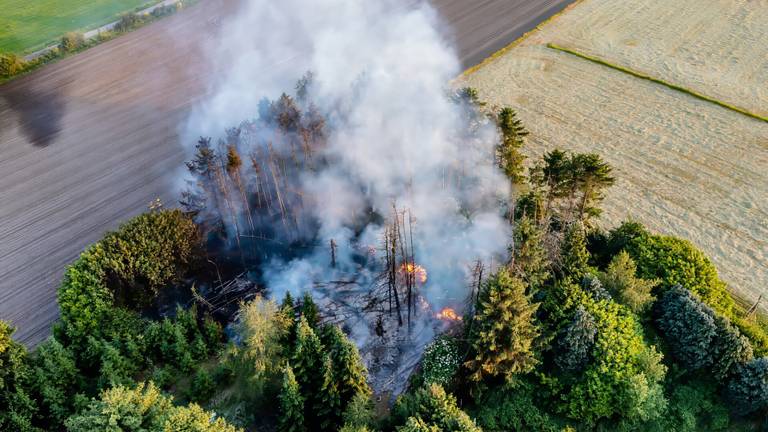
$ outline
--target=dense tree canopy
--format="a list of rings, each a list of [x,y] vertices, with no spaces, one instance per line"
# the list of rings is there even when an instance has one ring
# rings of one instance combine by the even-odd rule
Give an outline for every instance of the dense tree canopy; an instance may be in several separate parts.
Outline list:
[[[199,242],[197,228],[193,221],[177,210],[145,213],[123,225],[118,231],[109,233],[99,242],[89,247],[65,272],[64,279],[58,291],[58,300],[61,311],[62,327],[68,337],[76,339],[99,334],[103,317],[114,306],[128,306],[145,305],[157,295],[159,288],[177,279],[191,260]]]

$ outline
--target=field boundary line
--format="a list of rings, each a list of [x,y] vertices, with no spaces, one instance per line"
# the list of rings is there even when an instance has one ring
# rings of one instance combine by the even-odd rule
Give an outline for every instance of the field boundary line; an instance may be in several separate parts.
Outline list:
[[[521,43],[532,34],[540,30],[544,26],[570,10],[579,4],[583,0],[575,0],[560,11],[552,15],[537,25],[532,29],[526,32],[506,46],[495,52],[476,65],[470,67],[461,73],[457,79],[466,77],[474,73],[483,67],[491,63]]]
[[[763,116],[749,111],[695,91],[640,72],[630,69],[626,67],[611,63],[605,60],[585,54],[576,50],[558,45],[554,43],[548,43],[546,46],[551,49],[563,52],[583,59],[627,74],[641,79],[649,81],[686,94],[702,100],[736,112],[749,117],[766,122],[768,122],[768,116]]]

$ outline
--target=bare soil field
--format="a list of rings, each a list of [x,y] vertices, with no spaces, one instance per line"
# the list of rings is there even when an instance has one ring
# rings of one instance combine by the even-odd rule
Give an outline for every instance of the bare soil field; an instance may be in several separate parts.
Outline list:
[[[602,223],[609,228],[631,217],[649,226],[652,230],[689,239],[712,257],[723,277],[737,294],[752,302],[768,290],[768,124],[662,86],[545,46],[549,41],[583,50],[591,55],[608,58],[623,52],[633,68],[646,72],[673,65],[664,79],[697,82],[704,94],[712,88],[738,102],[749,95],[754,103],[762,96],[755,88],[759,80],[754,62],[740,61],[725,54],[731,51],[717,48],[717,37],[706,28],[717,27],[717,32],[744,32],[741,22],[730,18],[739,13],[756,16],[764,1],[695,2],[699,7],[727,11],[724,17],[682,11],[678,2],[637,1],[626,4],[612,0],[586,0],[574,6],[498,58],[464,78],[492,106],[513,106],[531,132],[528,149],[531,158],[554,148],[600,153],[615,169],[618,181],[606,198]],[[719,83],[716,68],[708,76],[701,68],[699,75],[686,76],[686,58],[706,58],[709,64],[724,68],[726,76]],[[648,41],[635,38],[644,25],[656,29],[675,24],[664,36]],[[632,39],[639,45],[649,43],[648,51],[657,50],[658,59],[643,63],[651,54],[631,57]],[[704,15],[709,19],[707,26],[697,25],[707,42],[696,39],[695,22]],[[743,46],[744,56],[757,56],[756,50],[768,50],[768,40],[760,47]],[[595,23],[623,22],[631,19],[652,21],[614,24],[609,31]],[[674,50],[675,45],[690,50],[688,56]],[[610,49],[619,45],[616,41],[623,41],[624,51]],[[654,16],[669,17],[662,26]],[[766,62],[766,54],[752,60]],[[733,43],[732,38],[724,38],[722,43]],[[692,9],[694,2],[682,1]]]

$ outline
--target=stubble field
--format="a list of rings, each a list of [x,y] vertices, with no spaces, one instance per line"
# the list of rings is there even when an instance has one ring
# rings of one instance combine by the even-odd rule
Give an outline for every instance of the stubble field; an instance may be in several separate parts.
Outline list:
[[[479,90],[481,98],[494,107],[508,105],[516,108],[531,134],[527,150],[532,158],[557,147],[571,150],[598,152],[615,167],[618,182],[605,199],[602,224],[611,227],[630,217],[659,232],[688,238],[710,255],[734,292],[749,302],[768,292],[768,124],[669,88],[545,46],[551,42],[650,75],[765,116],[768,109],[768,3],[764,1],[740,1],[686,0],[679,2],[600,0],[583,0],[503,54],[465,77],[466,84]]]

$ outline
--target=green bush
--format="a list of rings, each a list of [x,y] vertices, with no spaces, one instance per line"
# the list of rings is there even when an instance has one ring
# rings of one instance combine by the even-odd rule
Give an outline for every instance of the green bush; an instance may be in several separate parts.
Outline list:
[[[593,424],[602,419],[619,416],[629,421],[640,422],[647,421],[661,414],[666,402],[663,396],[662,382],[667,369],[661,364],[662,355],[656,351],[655,347],[646,345],[644,341],[642,328],[628,309],[610,300],[594,301],[587,300],[582,303],[588,312],[594,317],[597,328],[597,335],[592,353],[593,363],[587,366],[581,378],[562,396],[565,402],[564,411],[571,418],[583,421],[588,424]]]
[[[573,419],[593,426],[603,419],[617,418],[634,423],[647,421],[663,412],[664,403],[662,383],[667,370],[661,363],[661,354],[645,343],[643,329],[635,316],[628,308],[611,300],[595,300],[577,285],[564,281],[550,289],[542,307],[553,332],[558,332],[572,322],[576,309],[580,306],[593,317],[597,331],[590,354],[591,361],[580,374],[562,382],[555,379],[551,391],[560,395],[561,402],[557,407],[558,411]]]
[[[215,384],[209,373],[204,369],[199,369],[193,379],[189,390],[188,399],[195,402],[203,403],[208,401],[213,395],[215,391]]]
[[[423,379],[425,384],[439,384],[444,386],[450,383],[461,365],[462,360],[459,352],[459,348],[457,343],[454,339],[447,336],[440,336],[428,346],[425,350],[421,366]]]

